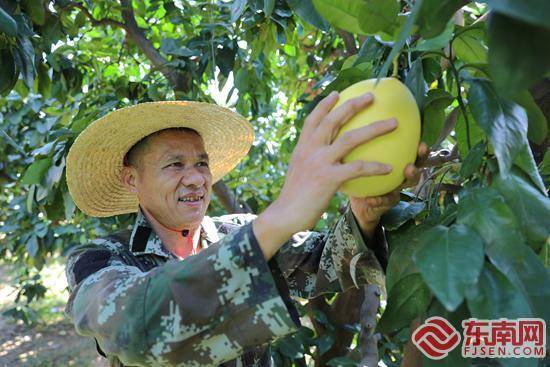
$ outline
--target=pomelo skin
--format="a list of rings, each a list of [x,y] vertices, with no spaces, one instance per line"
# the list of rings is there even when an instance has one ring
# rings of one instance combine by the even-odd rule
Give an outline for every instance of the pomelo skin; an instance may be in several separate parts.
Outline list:
[[[396,118],[398,124],[397,128],[390,132],[380,136],[356,148],[343,159],[343,163],[359,160],[381,162],[392,166],[392,171],[388,174],[357,178],[343,184],[340,191],[348,195],[356,197],[366,197],[383,195],[392,191],[402,184],[405,178],[404,171],[407,164],[415,162],[420,138],[421,123],[419,110],[413,95],[405,85],[395,78],[382,78],[376,85],[376,79],[365,80],[352,85],[340,92],[340,97],[334,108],[353,98],[369,92],[373,94],[374,99],[371,105],[356,115],[339,130],[336,139],[346,132],[378,121]]]

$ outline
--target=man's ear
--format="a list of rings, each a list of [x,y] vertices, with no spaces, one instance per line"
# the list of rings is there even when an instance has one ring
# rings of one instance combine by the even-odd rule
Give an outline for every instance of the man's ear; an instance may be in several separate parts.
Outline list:
[[[128,192],[132,193],[137,195],[138,191],[136,184],[137,178],[138,173],[136,168],[131,166],[124,166],[121,173],[121,179],[123,184]]]

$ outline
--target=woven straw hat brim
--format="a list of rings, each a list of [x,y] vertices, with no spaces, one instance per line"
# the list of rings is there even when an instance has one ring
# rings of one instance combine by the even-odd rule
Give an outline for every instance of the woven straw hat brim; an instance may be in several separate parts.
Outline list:
[[[169,128],[184,127],[196,130],[202,136],[206,152],[209,156],[211,173],[215,182],[231,171],[248,152],[254,139],[253,128],[245,118],[225,108],[213,104],[184,101],[166,101],[139,104],[114,111],[90,124],[76,139],[67,156],[67,182],[70,194],[78,208],[88,215],[96,217],[105,217],[134,212],[138,210],[138,201],[136,196],[128,192],[122,184],[121,177],[124,156],[132,146],[143,138],[157,131]]]

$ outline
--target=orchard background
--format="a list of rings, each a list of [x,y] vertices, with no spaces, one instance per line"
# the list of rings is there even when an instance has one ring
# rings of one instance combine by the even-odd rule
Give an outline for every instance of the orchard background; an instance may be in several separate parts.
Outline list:
[[[62,270],[63,256],[69,248],[133,223],[130,215],[98,220],[81,214],[68,195],[65,177],[65,157],[76,136],[92,121],[114,109],[140,102],[175,99],[209,101],[234,109],[251,120],[257,136],[249,156],[224,180],[216,185],[210,216],[231,212],[261,212],[279,193],[289,159],[306,115],[324,95],[366,78],[395,76],[411,89],[422,113],[422,138],[433,151],[419,186],[402,193],[402,201],[383,218],[390,248],[385,292],[370,286],[301,303],[303,326],[297,334],[276,341],[273,356],[277,366],[377,366],[466,366],[470,365],[535,366],[546,363],[535,359],[468,360],[460,358],[460,347],[440,362],[424,359],[408,341],[412,328],[431,314],[447,317],[461,331],[460,322],[464,318],[539,317],[550,320],[549,238],[550,224],[548,126],[550,111],[550,3],[546,0],[491,0],[476,2],[464,0],[332,0],[138,1],[0,0],[0,203],[1,308],[0,361],[6,365],[98,365],[92,349],[70,347],[77,339],[61,313],[67,296]],[[316,229],[328,229],[345,203],[345,197],[337,195]],[[55,352],[40,344],[39,336],[53,331],[60,338]],[[377,293],[384,293],[379,306]]]

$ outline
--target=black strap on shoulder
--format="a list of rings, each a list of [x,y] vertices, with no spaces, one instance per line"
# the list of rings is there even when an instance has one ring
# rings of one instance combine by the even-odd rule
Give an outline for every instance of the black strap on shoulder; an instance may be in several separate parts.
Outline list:
[[[145,250],[147,243],[148,240],[152,230],[150,227],[142,226],[138,226],[138,227],[134,236],[132,246],[132,252],[142,252]]]
[[[107,267],[109,264],[109,260],[111,256],[111,252],[107,250],[101,250],[90,250],[83,253],[78,259],[74,265],[72,270],[77,284],[84,280],[89,276],[101,269]]]

